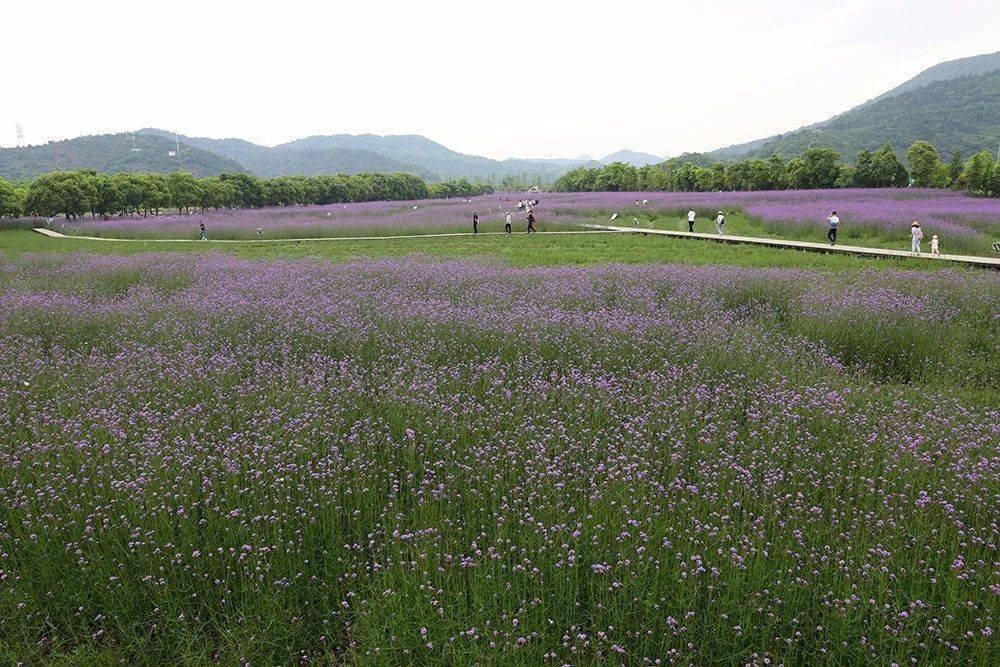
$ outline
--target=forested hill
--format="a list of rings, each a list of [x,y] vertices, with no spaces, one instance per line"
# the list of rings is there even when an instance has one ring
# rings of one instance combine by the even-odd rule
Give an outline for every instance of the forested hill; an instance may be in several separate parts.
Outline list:
[[[284,175],[315,175],[336,173],[355,174],[368,172],[379,173],[412,173],[427,179],[433,178],[434,173],[419,165],[403,161],[372,150],[329,144],[325,145],[293,142],[272,147],[263,146],[240,139],[220,139],[180,136],[180,142],[232,159],[254,174],[268,178]],[[172,138],[174,134],[164,130],[145,128],[139,134]]]
[[[104,173],[143,172],[169,173],[175,171],[186,171],[199,177],[246,170],[236,162],[213,153],[181,144],[179,155],[169,155],[176,150],[176,142],[159,136],[122,134],[86,136],[34,146],[15,148],[0,148],[0,177],[11,180],[31,179],[41,174],[56,171],[88,169]]]
[[[460,153],[420,135],[333,134],[309,136],[272,147],[262,146],[240,139],[215,139],[180,136],[180,141],[233,159],[254,173],[266,177],[294,174],[307,174],[379,172],[389,173],[402,172],[414,173],[428,180],[463,178],[497,180],[509,175],[523,175],[545,179],[554,179],[569,169],[585,163],[585,159],[572,160],[516,159],[500,160]],[[174,138],[174,133],[163,130],[148,128],[139,133]]]
[[[887,142],[897,146],[907,146],[917,140],[929,140],[945,155],[959,150],[965,156],[986,148],[995,148],[996,139],[1000,136],[1000,52],[938,64],[891,90],[838,116],[788,133],[720,149],[709,154],[718,159],[741,159],[753,157],[767,157],[774,153],[787,157],[799,155],[808,147],[830,147],[847,156],[854,156],[861,149],[875,150]]]
[[[771,140],[752,150],[747,157],[767,157],[774,153],[787,157],[799,155],[809,147],[830,147],[847,156],[853,156],[863,149],[874,150],[888,142],[895,146],[907,146],[918,140],[929,140],[944,156],[958,150],[965,157],[984,149],[995,149],[1000,135],[1000,70],[987,74],[935,82],[922,87],[843,114],[822,125],[797,131]]]

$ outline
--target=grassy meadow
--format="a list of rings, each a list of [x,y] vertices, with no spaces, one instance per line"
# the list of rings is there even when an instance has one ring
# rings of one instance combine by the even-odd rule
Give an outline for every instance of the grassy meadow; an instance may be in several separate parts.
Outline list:
[[[109,242],[51,239],[23,230],[0,231],[0,659],[11,664],[810,664],[994,664],[999,660],[1000,530],[1000,274],[912,259],[873,259],[635,235],[532,235],[259,244]],[[736,215],[730,231],[759,223]],[[677,224],[667,215],[649,224]]]

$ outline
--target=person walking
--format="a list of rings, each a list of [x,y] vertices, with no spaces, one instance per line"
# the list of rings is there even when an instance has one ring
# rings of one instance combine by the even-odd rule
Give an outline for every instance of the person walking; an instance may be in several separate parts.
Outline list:
[[[204,222],[200,222],[200,233],[199,240],[207,240],[206,228]]]
[[[473,217],[473,233],[476,234],[478,233],[478,229],[479,217],[477,212],[474,212]]]
[[[833,211],[828,218],[829,226],[827,237],[831,246],[835,245],[837,238],[837,232],[840,220],[836,211]]]
[[[918,255],[921,251],[920,244],[923,237],[923,233],[921,228],[919,222],[915,221],[911,224],[911,252]]]
[[[933,235],[931,241],[931,253],[934,257],[939,255],[939,241],[937,235]]]
[[[529,212],[527,218],[527,233],[537,233],[537,230],[535,226],[536,219],[533,210],[529,209]]]
[[[696,218],[696,212],[690,209],[687,215],[687,219],[689,230],[689,232],[693,233],[693,228]]]
[[[512,217],[510,212],[507,212],[505,220],[505,225],[504,227],[507,234],[512,234]]]
[[[724,233],[725,216],[721,209],[718,213],[716,220],[716,228],[718,236],[722,236]]]

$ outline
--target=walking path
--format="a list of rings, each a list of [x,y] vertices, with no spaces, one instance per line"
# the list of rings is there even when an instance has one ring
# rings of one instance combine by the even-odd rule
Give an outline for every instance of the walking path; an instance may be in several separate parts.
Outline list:
[[[361,236],[274,238],[230,239],[208,239],[204,240],[188,238],[168,239],[124,238],[86,236],[78,235],[67,235],[41,227],[32,230],[50,238],[113,242],[168,243],[277,243],[323,241],[364,241],[398,239],[416,239],[485,236],[507,236],[507,232],[483,232],[476,234],[469,232],[437,233],[402,235]],[[571,230],[534,232],[539,235],[573,235],[622,233],[618,230],[592,229],[594,230]],[[524,231],[517,234],[523,235]]]
[[[568,235],[626,233],[709,240],[717,242],[738,243],[828,253],[836,253],[869,256],[915,258],[914,254],[908,251],[846,245],[784,240],[780,239],[698,233],[596,224],[581,224],[587,230],[571,230],[539,232],[538,235]],[[470,232],[438,233],[403,235],[283,238],[265,239],[220,239],[216,240],[112,238],[73,235],[69,236],[44,228],[34,228],[34,231],[52,238],[112,242],[169,243],[278,243],[324,241],[368,241],[398,239],[414,239],[468,237],[475,236]],[[1000,258],[945,254],[934,256],[922,252],[917,258],[991,268],[1000,271]],[[507,232],[482,232],[478,236],[504,236]]]
[[[623,233],[627,232],[663,236],[707,240],[730,243],[740,243],[827,253],[837,253],[870,256],[918,258],[934,261],[942,261],[984,267],[1000,270],[1000,258],[948,254],[932,255],[926,252],[915,255],[909,251],[847,245],[798,241],[767,238],[711,234],[596,224],[584,224],[585,227],[595,230]]]

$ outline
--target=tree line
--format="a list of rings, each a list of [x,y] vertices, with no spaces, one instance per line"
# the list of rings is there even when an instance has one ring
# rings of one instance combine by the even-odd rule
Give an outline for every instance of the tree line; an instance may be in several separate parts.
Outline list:
[[[70,219],[86,215],[107,219],[113,216],[158,215],[165,210],[175,209],[180,213],[196,210],[315,204],[320,205],[353,202],[414,200],[432,197],[469,197],[493,192],[491,186],[460,179],[428,184],[415,175],[403,173],[392,174],[370,173],[351,175],[288,176],[266,179],[242,173],[197,178],[189,173],[177,172],[168,175],[153,173],[134,173],[104,174],[89,170],[46,173],[27,183],[15,184],[0,178],[0,217],[17,217],[31,215],[46,217],[63,216]]]
[[[658,164],[639,168],[618,162],[599,168],[577,168],[561,176],[553,185],[554,190],[568,192],[595,191],[662,191],[695,192],[801,189],[919,187],[963,189],[980,196],[1000,196],[1000,164],[989,151],[981,151],[964,161],[960,153],[954,153],[946,164],[929,141],[916,141],[907,150],[904,165],[889,143],[876,151],[860,150],[853,165],[845,163],[838,152],[829,148],[812,148],[805,150],[801,156],[786,160],[776,154],[767,159],[757,158],[734,162],[721,162],[701,154],[688,154]]]

